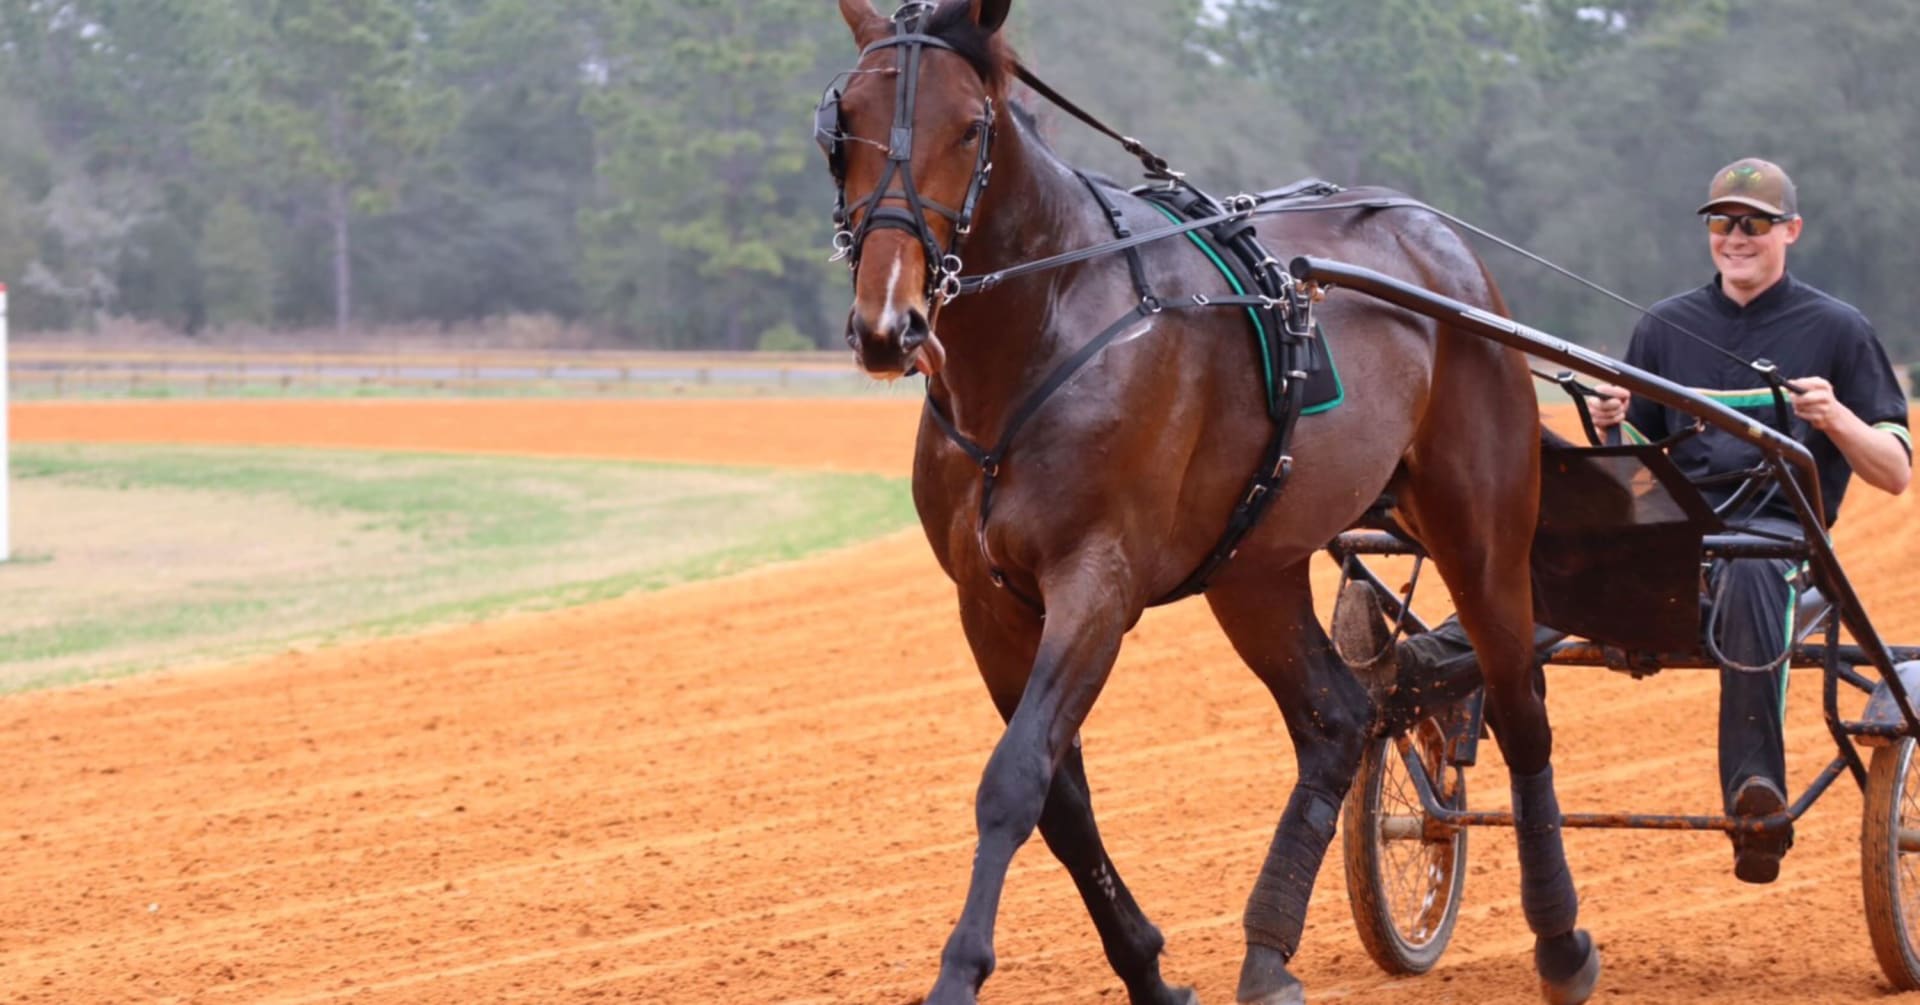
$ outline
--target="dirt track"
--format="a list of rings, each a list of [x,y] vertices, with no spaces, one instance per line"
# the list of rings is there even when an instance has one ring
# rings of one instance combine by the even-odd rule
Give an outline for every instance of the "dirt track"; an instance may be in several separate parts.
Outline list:
[[[957,633],[950,589],[913,533],[804,563],[572,611],[147,679],[0,700],[0,1002],[390,1002],[903,1003],[925,991],[963,892],[972,844],[972,791],[998,729]],[[1230,1002],[1240,953],[1239,911],[1285,797],[1292,761],[1277,715],[1196,603],[1152,613],[1135,632],[1084,736],[1102,824],[1120,869],[1169,938],[1168,975],[1197,984],[1207,1003]],[[1603,1001],[1856,1002],[1885,995],[1859,913],[1858,794],[1844,782],[1810,816],[1776,886],[1737,884],[1724,840],[1713,836],[1570,833],[1570,857],[1607,964]],[[900,402],[15,406],[15,435],[498,450],[902,470],[915,410]],[[1603,672],[1562,671],[1552,683],[1563,803],[1570,809],[1712,810],[1714,684],[1708,675],[1675,671],[1638,684]],[[1508,835],[1476,831],[1466,906],[1448,959],[1427,979],[1387,981],[1366,960],[1347,917],[1336,844],[1317,893],[1299,966],[1314,1001],[1536,1002]],[[1122,1002],[1069,883],[1036,840],[1018,858],[1000,916],[999,969],[982,999],[989,1004]],[[1857,489],[1839,545],[1883,630],[1902,641],[1920,638],[1911,497],[1872,500]],[[1796,681],[1789,741],[1795,781],[1808,778],[1832,750],[1818,724],[1816,680]],[[1504,773],[1493,755],[1470,778],[1479,806],[1504,804]]]

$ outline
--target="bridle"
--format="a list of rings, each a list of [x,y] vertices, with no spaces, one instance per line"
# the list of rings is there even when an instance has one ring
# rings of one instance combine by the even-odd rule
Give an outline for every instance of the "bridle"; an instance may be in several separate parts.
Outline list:
[[[886,146],[887,163],[872,193],[849,206],[846,188],[846,142],[879,143],[845,133],[839,105],[847,79],[861,70],[843,72],[827,87],[815,112],[815,138],[826,157],[838,190],[834,211],[833,261],[846,260],[856,273],[864,244],[874,231],[888,228],[910,234],[921,244],[926,266],[927,301],[945,304],[960,294],[962,263],[958,253],[961,241],[971,232],[974,215],[992,173],[991,152],[995,127],[995,108],[991,98],[984,99],[976,161],[966,194],[957,210],[920,195],[913,174],[914,120],[923,58],[928,47],[953,51],[953,45],[920,30],[937,5],[918,0],[904,4],[891,16],[895,34],[866,46],[860,59],[883,49],[895,49],[896,96],[893,123]],[[943,249],[928,218],[929,212],[946,219],[952,227],[949,242]]]

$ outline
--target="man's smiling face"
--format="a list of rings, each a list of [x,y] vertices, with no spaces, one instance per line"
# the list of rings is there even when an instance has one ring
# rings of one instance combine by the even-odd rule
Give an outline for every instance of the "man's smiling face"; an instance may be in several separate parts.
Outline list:
[[[1803,223],[1798,217],[1774,224],[1769,233],[1757,236],[1747,234],[1740,226],[1734,226],[1726,236],[1709,232],[1710,249],[1714,263],[1722,278],[1722,290],[1733,300],[1744,305],[1777,282],[1785,273],[1787,248],[1799,238]],[[1708,207],[1707,213],[1732,216],[1763,215],[1751,207],[1734,203],[1725,203]]]

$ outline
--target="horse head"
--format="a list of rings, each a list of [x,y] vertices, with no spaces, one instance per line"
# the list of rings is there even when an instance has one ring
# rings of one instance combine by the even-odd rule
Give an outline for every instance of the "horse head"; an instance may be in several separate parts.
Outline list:
[[[840,10],[862,52],[859,64],[829,85],[816,115],[816,134],[838,186],[835,249],[852,266],[854,293],[845,335],[859,365],[875,377],[897,377],[916,370],[931,374],[944,365],[944,350],[932,327],[939,305],[958,293],[961,249],[988,183],[997,109],[1004,108],[1010,57],[998,34],[1011,0],[947,0],[943,3],[911,2],[885,17],[864,0],[840,0]]]

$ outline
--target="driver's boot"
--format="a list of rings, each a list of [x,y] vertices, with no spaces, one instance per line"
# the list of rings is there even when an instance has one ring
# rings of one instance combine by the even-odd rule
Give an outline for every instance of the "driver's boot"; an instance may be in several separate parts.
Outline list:
[[[1477,659],[1465,629],[1451,616],[1433,629],[1390,644],[1393,634],[1375,590],[1363,583],[1351,580],[1341,593],[1334,615],[1332,635],[1337,652],[1368,688],[1378,710],[1375,728],[1377,735],[1390,735],[1472,694],[1483,683]],[[1536,674],[1553,646],[1566,634],[1543,626],[1535,626]]]
[[[1366,688],[1376,707],[1381,707],[1397,685],[1397,665],[1395,631],[1388,622],[1380,599],[1374,588],[1360,580],[1349,580],[1342,588],[1336,602],[1331,622],[1330,636],[1335,652]]]

